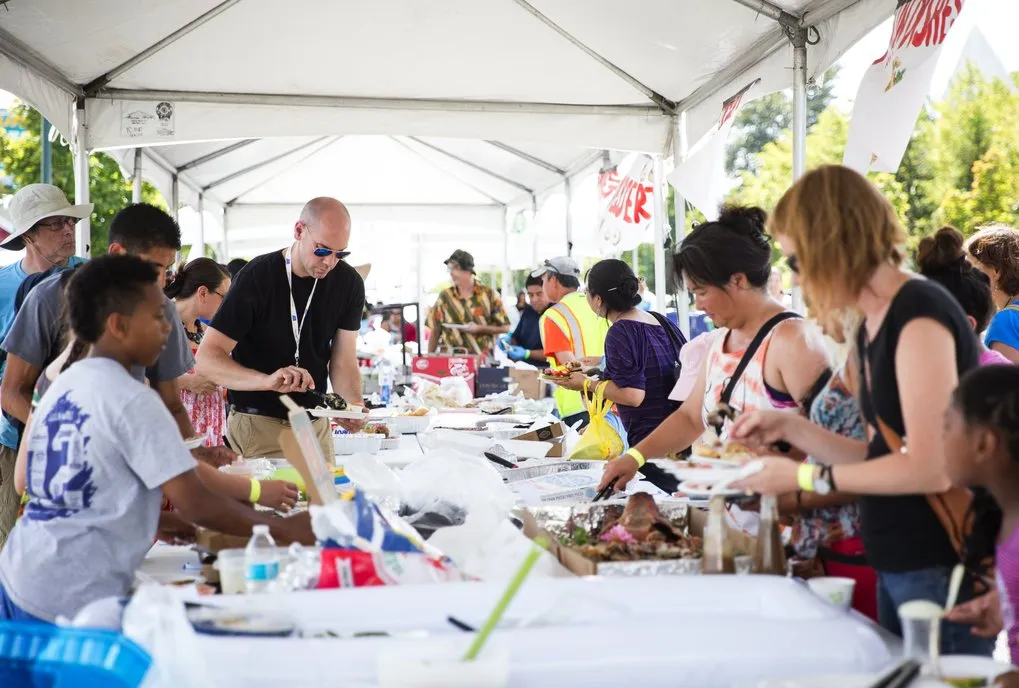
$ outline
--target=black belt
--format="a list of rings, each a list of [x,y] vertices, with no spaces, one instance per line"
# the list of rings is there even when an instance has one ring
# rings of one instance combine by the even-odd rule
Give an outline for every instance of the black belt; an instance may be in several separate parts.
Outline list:
[[[865,555],[849,555],[838,553],[824,546],[820,546],[817,551],[818,558],[823,562],[828,562],[846,565],[867,567],[869,565]]]
[[[271,413],[266,412],[256,408],[231,405],[230,410],[232,412],[248,415],[262,416],[285,421],[289,419],[285,416],[281,416]]]

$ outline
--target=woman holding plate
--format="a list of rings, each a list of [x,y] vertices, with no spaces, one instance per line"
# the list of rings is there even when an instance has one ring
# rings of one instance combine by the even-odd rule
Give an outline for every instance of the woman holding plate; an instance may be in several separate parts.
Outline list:
[[[615,481],[615,489],[621,490],[645,464],[645,457],[659,457],[689,448],[711,427],[709,416],[723,402],[739,413],[761,408],[801,412],[814,385],[828,366],[823,344],[797,315],[788,312],[768,294],[767,287],[771,271],[771,242],[764,230],[766,215],[760,208],[725,208],[717,221],[701,224],[686,237],[674,259],[676,272],[684,279],[698,309],[704,311],[723,332],[715,337],[693,390],[682,405],[624,455],[608,463],[599,490]],[[719,429],[720,440],[727,440],[728,420]]]

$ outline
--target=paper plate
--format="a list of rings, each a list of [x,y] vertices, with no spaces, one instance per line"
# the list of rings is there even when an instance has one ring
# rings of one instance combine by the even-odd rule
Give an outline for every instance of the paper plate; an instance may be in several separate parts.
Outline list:
[[[369,414],[364,412],[354,411],[341,411],[328,409],[316,408],[308,411],[311,416],[318,418],[340,419],[353,420],[369,420]]]
[[[651,460],[648,462],[653,463],[681,481],[691,481],[697,483],[706,483],[713,484],[722,480],[730,478],[739,473],[739,467],[715,466],[692,461]]]
[[[255,637],[288,637],[295,633],[296,625],[288,619],[269,615],[225,610],[198,609],[189,613],[188,617],[196,632],[209,635]]]
[[[695,454],[688,460],[693,463],[715,468],[728,469],[737,469],[742,467],[745,462],[725,459],[703,457]]]
[[[718,492],[713,492],[713,483],[700,480],[688,480],[681,483],[677,486],[677,492],[687,496],[692,499],[696,499],[707,500],[714,496],[729,497],[740,497],[745,496],[744,491],[730,488],[724,489]]]

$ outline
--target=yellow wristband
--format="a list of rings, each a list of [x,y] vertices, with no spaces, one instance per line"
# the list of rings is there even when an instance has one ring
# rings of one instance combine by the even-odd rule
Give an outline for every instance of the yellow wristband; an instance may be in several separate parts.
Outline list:
[[[626,453],[626,455],[630,456],[636,460],[639,468],[643,467],[646,463],[646,459],[640,451],[635,448],[630,448]]]
[[[261,482],[253,478],[251,480],[251,489],[250,493],[249,500],[252,504],[257,503],[261,496]]]
[[[799,488],[805,492],[814,492],[814,478],[816,466],[808,463],[801,463],[798,468],[797,479]]]

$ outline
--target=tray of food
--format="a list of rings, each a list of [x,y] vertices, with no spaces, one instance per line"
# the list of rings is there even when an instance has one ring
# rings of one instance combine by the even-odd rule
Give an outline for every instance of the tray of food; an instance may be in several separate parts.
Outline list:
[[[536,478],[554,474],[575,471],[589,470],[603,466],[605,462],[585,461],[561,461],[542,465],[530,466],[511,469],[499,469],[505,482],[514,482]]]
[[[362,433],[340,434],[334,434],[333,439],[334,448],[337,455],[350,455],[360,453],[376,454],[381,450],[384,437],[374,433]]]
[[[559,545],[560,561],[575,573],[620,576],[668,575],[701,573],[702,540],[689,534],[689,507],[684,503],[656,502],[652,495],[638,493],[630,496],[625,504],[579,504],[567,506],[551,505],[526,508],[539,527],[554,537]]]
[[[581,361],[571,361],[563,365],[544,369],[539,376],[542,379],[553,382],[562,380],[568,378],[575,373],[581,372],[583,368]]]
[[[385,423],[392,432],[399,435],[408,434],[419,434],[428,430],[432,422],[432,415],[428,409],[423,407],[406,410],[395,415],[380,416],[376,417]]]
[[[390,450],[399,449],[401,444],[401,436],[393,432],[386,423],[374,421],[370,421],[362,431],[363,434],[372,435],[376,435],[382,439],[381,446],[381,450]]]
[[[691,461],[712,465],[732,467],[738,467],[755,457],[749,448],[736,442],[724,442],[710,431],[691,447]]]

